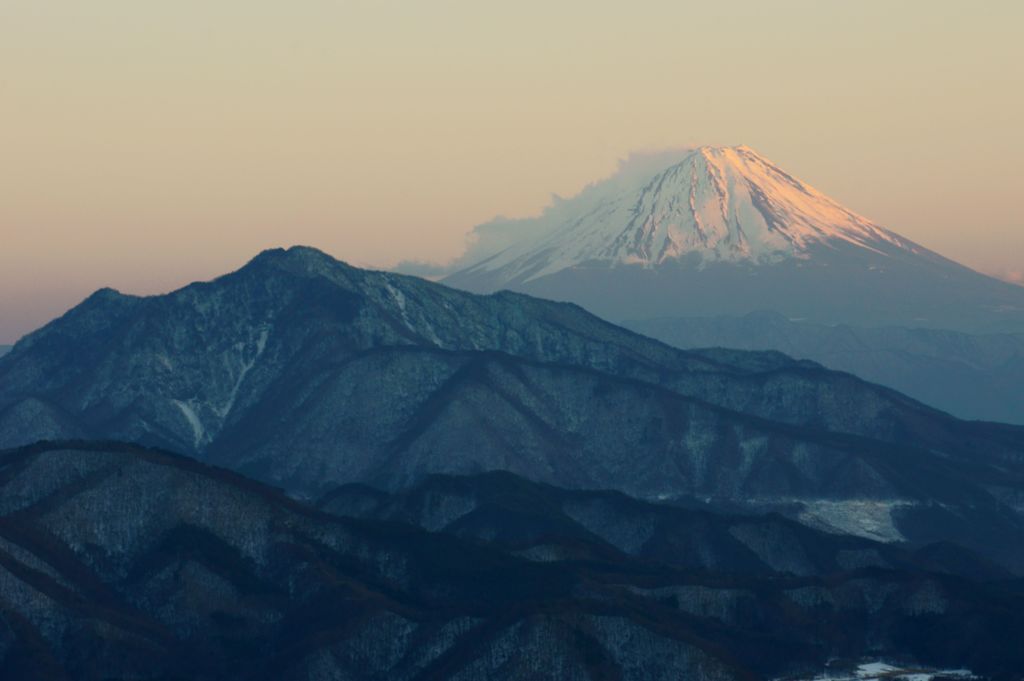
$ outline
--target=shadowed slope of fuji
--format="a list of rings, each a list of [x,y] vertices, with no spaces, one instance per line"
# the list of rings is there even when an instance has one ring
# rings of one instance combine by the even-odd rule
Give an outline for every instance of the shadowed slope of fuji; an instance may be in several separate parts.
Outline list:
[[[891,327],[869,328],[846,325],[828,326],[790,320],[777,313],[759,312],[739,317],[667,318],[625,322],[626,327],[684,349],[723,347],[750,350],[778,350],[790,356],[813,360],[829,368],[849,372],[868,380],[888,386],[959,417],[1024,425],[1024,358],[1024,334],[993,334],[979,335],[934,329]]]

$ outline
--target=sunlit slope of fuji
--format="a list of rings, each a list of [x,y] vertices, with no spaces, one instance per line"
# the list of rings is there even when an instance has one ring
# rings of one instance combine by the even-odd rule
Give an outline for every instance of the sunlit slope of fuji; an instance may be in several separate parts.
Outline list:
[[[788,316],[826,323],[895,324],[977,330],[1024,330],[1024,289],[968,269],[851,211],[745,146],[737,147],[700,147],[678,157],[663,156],[663,167],[649,165],[645,176],[634,168],[588,188],[575,198],[559,201],[538,218],[480,226],[473,249],[450,269],[444,283],[478,292],[510,289],[577,303],[608,319],[748,313],[760,309],[775,309]]]

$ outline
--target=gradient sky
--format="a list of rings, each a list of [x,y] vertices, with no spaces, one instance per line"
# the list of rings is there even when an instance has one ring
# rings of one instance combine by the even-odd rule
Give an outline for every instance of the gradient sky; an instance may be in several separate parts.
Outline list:
[[[496,215],[523,216],[538,212],[554,193],[567,196],[608,173],[630,152],[693,144],[746,144],[863,215],[972,267],[1009,277],[1024,270],[1024,45],[1022,2],[822,2],[539,1],[241,0],[0,0],[0,343],[12,342],[106,284],[134,294],[162,291],[236,268],[262,248],[306,242],[354,264],[387,266],[403,259],[445,260],[460,253],[466,231]]]

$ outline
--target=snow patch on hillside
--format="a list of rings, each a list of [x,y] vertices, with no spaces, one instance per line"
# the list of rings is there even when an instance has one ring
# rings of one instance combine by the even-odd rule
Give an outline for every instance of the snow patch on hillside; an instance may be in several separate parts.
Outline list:
[[[248,344],[240,343],[235,346],[241,356],[235,359],[238,365],[235,371],[235,379],[227,400],[220,408],[214,408],[215,413],[223,420],[227,417],[236,402],[239,391],[245,379],[265,350],[270,331],[269,327],[264,326],[259,329],[254,345],[256,350],[253,355],[247,359],[243,358]],[[233,369],[229,366],[229,371]]]
[[[910,501],[898,500],[855,499],[851,500],[816,500],[802,503],[803,508],[798,517],[800,521],[810,526],[820,529],[863,537],[888,543],[906,540],[896,526],[893,515],[896,510],[912,505]]]
[[[201,421],[193,407],[187,402],[173,398],[172,401],[181,412],[192,429],[193,437],[193,447],[198,450],[206,438],[206,431]]]
[[[840,670],[828,671],[813,677],[802,677],[788,681],[932,681],[938,679],[959,679],[965,681],[978,678],[970,671],[965,669],[939,669],[924,667],[893,664],[880,661],[859,664],[856,668],[848,668]]]
[[[421,315],[418,324],[414,322],[411,316],[407,299],[404,293],[389,280],[385,280],[385,287],[398,310],[406,328],[418,335],[425,335],[429,341],[438,347],[444,347],[444,344],[431,323]]]

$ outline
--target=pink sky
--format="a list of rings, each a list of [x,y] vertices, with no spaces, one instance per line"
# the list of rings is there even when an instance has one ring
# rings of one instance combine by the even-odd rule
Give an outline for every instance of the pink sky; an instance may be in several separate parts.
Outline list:
[[[539,212],[552,194],[569,195],[608,173],[630,152],[698,144],[746,144],[861,214],[967,265],[1012,279],[1024,271],[1024,131],[1024,45],[1016,34],[1024,21],[1024,3],[755,1],[701,4],[645,0],[632,3],[550,2],[485,3],[449,0],[277,3],[99,0],[75,3],[7,0],[0,9],[0,343],[10,342],[69,308],[101,285],[141,294],[161,291],[236,268],[262,248],[306,242],[356,264],[386,266],[408,258],[442,261],[459,254],[467,231],[496,215],[525,216]]]

